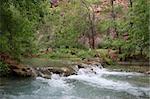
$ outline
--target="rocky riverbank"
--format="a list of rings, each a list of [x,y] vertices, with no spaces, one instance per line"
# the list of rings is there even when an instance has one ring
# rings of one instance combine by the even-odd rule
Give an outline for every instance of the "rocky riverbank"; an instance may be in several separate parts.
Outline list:
[[[58,61],[54,62],[46,59],[27,59],[26,63],[20,62],[15,61],[15,60],[8,55],[4,54],[1,54],[1,58],[0,56],[1,61],[2,61],[6,64],[8,64],[9,71],[9,75],[13,76],[26,77],[36,77],[51,78],[51,75],[54,74],[59,74],[61,76],[69,76],[77,73],[77,71],[81,68],[85,68],[89,67],[87,68],[94,66],[101,66],[101,63],[100,62],[92,61],[72,62]],[[33,60],[35,61],[32,61]]]
[[[77,73],[80,68],[91,68],[91,72],[92,71],[92,67],[97,67],[102,68],[101,64],[97,62],[89,62],[87,63],[74,63],[71,65],[59,67],[57,66],[48,66],[34,67],[28,66],[21,64],[14,65],[14,64],[9,67],[11,67],[10,70],[10,74],[14,76],[25,77],[41,77],[50,79],[52,74],[59,74],[61,76],[69,76],[74,74],[78,74]]]
[[[24,77],[41,77],[50,79],[52,74],[59,74],[61,76],[69,76],[77,73],[80,68],[91,68],[91,72],[93,66],[97,67],[102,68],[101,64],[104,65],[105,68],[108,68],[112,70],[119,71],[134,72],[138,72],[143,73],[150,74],[149,70],[149,66],[141,66],[138,68],[136,68],[140,66],[129,66],[126,63],[126,66],[114,65],[109,65],[103,64],[105,63],[98,59],[92,59],[77,61],[74,62],[66,60],[66,61],[64,60],[54,61],[46,59],[36,58],[25,59],[22,63],[16,61],[7,55],[2,53],[0,59],[6,63],[7,64],[8,64],[10,71],[10,75]]]
[[[107,68],[114,71],[125,72],[137,72],[147,74],[149,74],[149,66],[139,65],[140,66],[136,65],[137,66],[129,64],[121,65],[117,64],[113,65],[107,65],[103,63],[100,60],[94,59],[89,60],[75,61],[74,62],[66,60],[51,60],[34,58],[32,59],[28,59],[24,60],[26,65],[28,65],[28,69],[29,67],[32,69],[29,69],[34,71],[33,74],[36,74],[35,77],[41,77],[50,79],[52,74],[59,74],[61,76],[69,76],[77,73],[80,68],[91,68],[91,72],[92,71],[92,67],[96,67],[103,68],[102,66],[103,65],[105,69],[106,68]],[[102,63],[102,65],[101,64]]]

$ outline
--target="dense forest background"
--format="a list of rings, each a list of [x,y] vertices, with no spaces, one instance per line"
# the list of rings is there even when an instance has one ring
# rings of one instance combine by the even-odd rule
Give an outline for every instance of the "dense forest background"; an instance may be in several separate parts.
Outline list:
[[[93,53],[90,51],[95,51],[99,49],[115,50],[118,54],[119,60],[125,60],[131,57],[140,56],[141,58],[148,59],[150,55],[149,52],[149,48],[150,44],[149,39],[149,4],[150,4],[149,0],[1,0],[0,3],[0,53],[7,54],[14,58],[18,60],[22,57],[29,56],[33,56],[34,54],[41,55],[43,52],[49,55],[48,57],[63,56],[67,57],[71,57],[75,55],[83,58],[90,55],[94,57]]]

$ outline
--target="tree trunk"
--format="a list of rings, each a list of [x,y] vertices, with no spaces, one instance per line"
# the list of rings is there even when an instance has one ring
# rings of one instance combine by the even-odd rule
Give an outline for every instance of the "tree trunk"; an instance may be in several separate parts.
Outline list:
[[[111,8],[112,6],[111,14],[114,25],[113,27],[115,31],[114,31],[116,34],[118,38],[118,35],[116,25],[115,23],[116,19],[116,15],[114,9],[114,1],[116,0],[111,0]]]
[[[131,0],[129,0],[130,4],[131,9],[133,5],[133,1]]]
[[[90,27],[89,26],[90,31],[89,29],[90,32],[88,33],[89,37],[89,42],[90,48],[95,49],[95,36],[96,32],[95,25],[95,14],[93,8],[91,13],[91,10],[89,8],[90,5],[86,4],[84,0],[81,0],[82,2],[85,6],[88,11],[88,16]],[[91,6],[91,8],[92,8],[92,7]],[[92,15],[91,16],[91,14],[92,14]]]
[[[92,45],[92,49],[95,49],[95,35],[96,33],[94,21],[95,21],[95,15],[93,11],[92,15],[91,24],[91,33]]]
[[[130,8],[132,13],[133,1],[131,0],[129,0]],[[130,26],[132,27],[133,26],[133,22],[131,20],[130,22]],[[131,14],[131,16],[132,16],[132,15]]]
[[[111,2],[112,12],[111,10],[113,20],[115,20],[116,15],[115,17],[114,6],[114,0],[111,0]]]

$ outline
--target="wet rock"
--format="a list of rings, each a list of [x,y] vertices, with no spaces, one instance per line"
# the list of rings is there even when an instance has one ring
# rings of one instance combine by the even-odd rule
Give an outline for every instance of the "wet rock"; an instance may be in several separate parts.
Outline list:
[[[63,73],[63,76],[67,76],[71,75],[75,73],[75,71],[65,67],[62,67],[61,69]]]
[[[51,75],[44,74],[40,72],[39,73],[38,77],[39,76],[47,79],[51,79]]]
[[[68,76],[76,73],[75,72],[73,69],[66,67],[43,67],[41,68],[37,68],[36,71],[38,76],[46,78],[51,78],[49,77],[53,74],[58,74],[62,76]]]
[[[11,69],[12,73],[17,76],[30,77],[36,77],[37,75],[36,71],[32,68],[30,67],[22,67],[15,69]]]
[[[146,71],[148,72],[146,72],[144,73],[149,75],[150,73],[150,71]]]
[[[11,74],[16,76],[31,77],[36,77],[37,75],[34,69],[30,67],[24,65],[20,63],[14,59],[9,55],[5,53],[0,53],[0,61],[2,61],[6,64],[7,64]]]
[[[85,68],[85,65],[81,64],[79,64],[78,66],[77,64],[78,69],[83,68]]]
[[[47,68],[49,67],[41,67],[43,68],[36,69],[38,73],[47,74],[47,75],[51,75],[51,71]]]
[[[83,68],[87,68],[96,67],[103,68],[101,64],[101,63],[93,61],[89,61],[87,62],[88,61],[75,65],[79,68],[77,69]]]

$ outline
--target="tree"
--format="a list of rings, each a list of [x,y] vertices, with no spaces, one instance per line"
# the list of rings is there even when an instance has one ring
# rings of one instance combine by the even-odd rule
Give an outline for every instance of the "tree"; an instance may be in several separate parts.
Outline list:
[[[89,38],[89,42],[90,48],[95,49],[95,38],[96,32],[95,21],[96,21],[94,9],[91,5],[86,2],[86,0],[81,0],[81,1],[84,5],[87,11],[89,23],[89,30],[88,34],[87,34]]]
[[[135,0],[133,4],[132,2],[133,7],[132,10],[129,10],[133,13],[131,17],[132,25],[133,26],[129,29],[130,43],[134,46],[134,50],[135,52],[140,51],[140,54],[143,55],[143,50],[148,49],[149,45],[150,45],[149,42],[149,28],[148,30],[149,24],[149,15],[148,4],[149,4],[148,0],[136,0],[136,2]]]
[[[27,53],[32,53],[32,48],[34,48],[34,42],[36,29],[38,29],[39,24],[43,22],[44,22],[45,16],[49,12],[47,12],[45,4],[50,4],[48,0],[42,0],[44,1],[38,0],[18,0],[1,0],[0,12],[0,30],[2,34],[1,33],[0,40],[0,52],[3,52],[11,54],[13,57],[18,58],[20,58],[18,57]]]
[[[59,18],[58,16],[57,20],[53,20],[56,26],[57,30],[55,31],[56,35],[56,37],[55,42],[57,46],[66,45],[66,46],[77,47],[79,45],[80,45],[78,41],[79,40],[81,36],[85,36],[89,38],[89,42],[90,48],[95,48],[95,36],[96,32],[95,17],[94,11],[92,7],[86,0],[81,0],[79,1],[73,0],[68,3],[69,2],[62,1],[60,2],[58,7],[53,10],[56,10],[54,14],[55,16],[56,17],[59,13]],[[91,7],[92,9],[90,9]],[[57,23],[58,22],[60,23]]]

